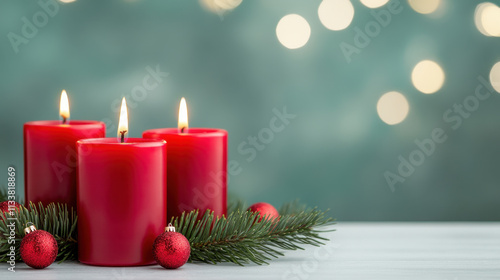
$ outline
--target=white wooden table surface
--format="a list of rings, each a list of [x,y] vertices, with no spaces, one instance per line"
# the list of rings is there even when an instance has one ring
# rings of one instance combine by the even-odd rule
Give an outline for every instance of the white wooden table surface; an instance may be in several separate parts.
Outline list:
[[[228,264],[218,265],[196,264],[187,264],[176,270],[166,270],[157,265],[153,266],[122,268],[96,267],[84,265],[74,262],[53,265],[43,270],[34,270],[19,262],[15,273],[7,272],[7,264],[0,264],[0,279],[29,279],[33,280],[56,279],[74,280],[79,279],[111,279],[122,280],[145,279],[283,279],[297,280],[312,279],[445,279],[453,280],[474,279],[500,279],[500,223],[339,223],[335,227],[338,231],[327,234],[333,240],[321,248],[309,247],[304,251],[287,252],[286,256],[274,261],[270,265],[260,266],[252,265],[244,267]]]

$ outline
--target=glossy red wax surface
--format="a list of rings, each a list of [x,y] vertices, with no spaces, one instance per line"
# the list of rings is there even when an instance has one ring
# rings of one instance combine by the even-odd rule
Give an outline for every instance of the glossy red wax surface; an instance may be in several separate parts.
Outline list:
[[[76,178],[77,174],[76,169],[77,162],[76,149],[76,141],[85,138],[97,138],[105,136],[105,123],[94,121],[71,121],[67,124],[61,124],[61,121],[36,121],[24,123],[24,156],[25,178],[25,199],[27,204],[30,201],[37,203],[41,202],[46,205],[52,202],[66,203],[70,206],[76,208]]]
[[[146,265],[155,263],[152,253],[152,246],[156,237],[164,232],[166,224],[166,170],[167,158],[165,141],[158,140],[130,138],[126,143],[119,143],[116,138],[104,138],[102,139],[88,139],[77,142],[79,164],[78,169],[78,233],[79,261],[87,264],[105,266],[127,266]]]
[[[146,130],[143,134],[143,138],[160,139],[166,140],[168,144],[168,159],[167,174],[168,181],[167,208],[168,220],[173,216],[179,216],[184,211],[200,209],[202,214],[208,209],[214,211],[216,215],[227,215],[227,131],[220,129],[196,128],[189,128],[188,133],[179,133],[176,128]]]

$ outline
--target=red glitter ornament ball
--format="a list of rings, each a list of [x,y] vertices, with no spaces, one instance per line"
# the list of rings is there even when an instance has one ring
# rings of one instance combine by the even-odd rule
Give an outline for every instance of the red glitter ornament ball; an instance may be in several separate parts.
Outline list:
[[[180,267],[185,264],[188,260],[190,255],[191,249],[190,244],[186,237],[180,233],[175,232],[175,228],[170,224],[166,229],[166,231],[157,237],[153,245],[153,254],[155,261],[163,267],[169,269],[175,269]]]
[[[254,212],[260,212],[260,216],[261,216],[258,221],[258,222],[262,221],[263,217],[266,216],[266,219],[277,219],[279,218],[279,214],[275,207],[268,203],[263,202],[259,202],[250,206],[247,210]]]
[[[52,264],[55,260],[57,256],[58,251],[58,247],[57,243],[55,239],[51,234],[46,231],[42,230],[38,230],[33,226],[28,227],[24,231],[28,233],[22,240],[20,246],[20,250],[21,260],[29,266],[33,268],[40,269],[47,267]]]
[[[21,205],[19,203],[15,202],[12,203],[11,201],[4,201],[0,203],[0,211],[2,211],[4,213],[9,212],[9,202],[10,202],[11,208],[14,203],[15,209],[19,209]]]

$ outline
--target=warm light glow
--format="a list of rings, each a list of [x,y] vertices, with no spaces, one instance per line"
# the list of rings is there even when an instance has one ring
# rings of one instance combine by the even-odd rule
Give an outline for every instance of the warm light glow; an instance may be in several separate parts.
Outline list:
[[[122,100],[120,113],[118,129],[118,133],[117,134],[119,138],[124,139],[124,138],[128,133],[128,117],[127,106],[125,96]]]
[[[483,26],[482,19],[483,12],[487,7],[494,6],[494,4],[489,2],[485,2],[477,5],[474,14],[474,20],[476,27],[480,32],[481,33],[486,36],[490,36],[486,31]]]
[[[71,3],[77,1],[75,0],[59,0],[60,2],[65,3]]]
[[[483,27],[487,33],[491,36],[499,37],[500,35],[500,8],[497,6],[489,6],[484,9],[481,19]]]
[[[61,94],[60,101],[60,116],[62,117],[63,121],[64,122],[65,122],[69,119],[70,115],[69,107],[69,103],[67,94],[65,90],[63,90]]]
[[[392,91],[393,92],[388,92],[381,96],[377,103],[377,112],[382,121],[390,125],[397,124],[401,122],[407,117],[409,110],[409,105],[406,99],[402,94],[398,92]]]
[[[390,0],[361,0],[361,3],[367,7],[370,8],[377,8],[382,6],[386,4]]]
[[[184,96],[181,100],[179,110],[178,124],[178,128],[180,132],[187,132],[188,126],[188,118],[187,107],[186,102]]]
[[[210,11],[216,14],[222,14],[227,11],[230,11],[238,7],[242,2],[242,0],[200,0],[200,5],[209,11]]]
[[[283,17],[278,23],[276,29],[276,33],[277,37],[281,44],[290,49],[296,49],[301,47],[305,45],[308,41],[310,37],[311,31],[309,24],[302,16],[295,14],[290,14]]]
[[[496,91],[500,93],[500,61],[493,66],[490,72],[490,82],[492,86]]]
[[[483,35],[487,36],[491,36],[500,37],[500,8],[496,5],[492,3],[488,2],[484,2],[477,5],[475,10],[474,17],[474,21],[477,28]]]
[[[441,0],[408,0],[409,3],[412,8],[417,12],[423,14],[429,14],[435,12],[438,8],[441,2]]]
[[[325,27],[331,30],[342,30],[348,27],[351,23],[353,19],[354,15],[354,8],[352,4],[349,0],[323,0],[320,5],[318,9],[318,15],[321,22]]]
[[[483,35],[488,36],[500,37],[500,8],[496,5],[489,2],[485,2],[477,5],[474,16],[474,21],[477,28]]]
[[[445,78],[444,72],[440,66],[435,62],[430,60],[423,60],[418,63],[413,69],[411,78],[413,84],[417,89],[423,93],[427,94],[431,94],[437,92],[442,86],[444,82]]]

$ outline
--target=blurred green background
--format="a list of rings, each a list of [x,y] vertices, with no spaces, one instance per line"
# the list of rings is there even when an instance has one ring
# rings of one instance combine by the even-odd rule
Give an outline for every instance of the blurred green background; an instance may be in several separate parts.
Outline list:
[[[297,198],[308,205],[331,209],[331,214],[341,220],[500,220],[500,214],[500,116],[498,112],[500,97],[496,92],[486,100],[455,130],[442,118],[445,112],[475,92],[479,75],[489,82],[490,69],[500,60],[500,38],[481,35],[474,23],[474,12],[479,1],[442,1],[437,11],[431,14],[416,13],[406,0],[399,1],[403,11],[392,15],[390,22],[348,63],[340,47],[342,42],[354,45],[355,27],[363,29],[374,18],[371,12],[385,10],[390,3],[373,10],[354,0],[354,20],[345,30],[333,31],[325,28],[318,17],[319,1],[282,0],[270,1],[232,1],[210,10],[197,1],[161,0],[114,1],[78,0],[71,3],[57,2],[59,11],[15,52],[8,34],[22,35],[23,16],[30,20],[43,8],[35,1],[11,0],[0,2],[0,54],[0,128],[0,185],[7,184],[7,166],[14,165],[18,170],[18,195],[23,196],[23,123],[34,120],[57,119],[60,93],[63,88],[69,93],[72,120],[103,120],[116,127],[118,120],[117,105],[123,95],[129,100],[130,137],[140,137],[145,129],[176,126],[179,100],[184,96],[188,104],[190,126],[225,128],[229,133],[229,160],[240,162],[242,170],[239,175],[230,177],[229,193],[250,203],[265,201],[277,206]],[[415,139],[430,138],[433,128],[442,128],[448,137],[409,177],[390,188],[383,174],[387,171],[397,174],[401,156],[407,159],[416,148]],[[306,45],[297,49],[287,49],[277,40],[276,27],[281,18],[290,13],[300,14],[310,25],[311,35]],[[281,110],[297,116],[250,160],[237,149],[245,141],[268,127],[275,108]],[[423,59],[433,60],[441,66],[446,77],[443,87],[434,94],[424,95],[412,85],[411,74],[414,66]],[[395,126],[384,123],[377,113],[377,100],[388,91],[398,91],[406,97],[410,110],[405,120]],[[148,73],[147,67],[169,73],[155,88],[136,99],[132,93]],[[108,136],[114,137],[117,131],[107,130]]]

